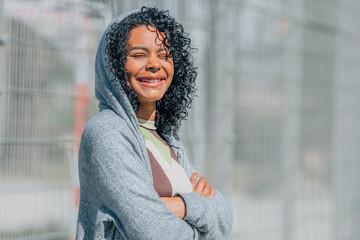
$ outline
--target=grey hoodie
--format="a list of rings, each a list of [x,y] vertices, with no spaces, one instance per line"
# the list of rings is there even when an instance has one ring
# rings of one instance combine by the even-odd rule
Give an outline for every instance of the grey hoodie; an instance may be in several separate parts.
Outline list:
[[[114,19],[104,33],[100,41],[96,58],[96,96],[99,101],[100,112],[87,123],[82,136],[79,153],[80,202],[78,216],[76,239],[150,239],[154,240],[167,239],[224,239],[230,232],[232,224],[232,209],[230,203],[217,191],[214,197],[206,198],[195,192],[181,194],[186,204],[187,214],[184,220],[177,217],[167,209],[165,204],[154,189],[151,166],[147,153],[144,138],[140,131],[139,125],[134,111],[128,99],[121,86],[112,84],[108,61],[105,52],[106,41],[105,36],[109,29],[111,24],[120,22],[125,17],[139,10],[135,10],[125,13]],[[182,144],[177,133],[170,133],[163,136],[168,143],[173,149],[189,178],[194,170],[186,155]]]

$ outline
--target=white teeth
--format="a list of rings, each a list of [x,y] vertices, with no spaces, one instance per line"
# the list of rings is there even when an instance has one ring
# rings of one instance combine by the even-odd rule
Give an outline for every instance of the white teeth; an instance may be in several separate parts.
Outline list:
[[[152,83],[161,81],[161,79],[143,79],[145,78],[141,79],[141,81],[146,82]]]

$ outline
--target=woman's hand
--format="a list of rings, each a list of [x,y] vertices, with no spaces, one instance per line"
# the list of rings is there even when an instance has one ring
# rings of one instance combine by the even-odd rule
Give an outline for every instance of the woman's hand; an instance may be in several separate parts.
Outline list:
[[[161,197],[160,199],[166,203],[166,207],[173,213],[175,213],[176,216],[182,219],[186,216],[186,209],[185,204],[182,198],[180,197]]]
[[[198,178],[198,174],[199,173],[195,172],[191,175],[190,181],[192,185],[193,191],[198,193],[203,196],[207,198],[211,198],[211,197],[215,196],[215,191],[211,186],[209,182],[207,181],[205,177],[201,177],[196,186],[196,183]]]

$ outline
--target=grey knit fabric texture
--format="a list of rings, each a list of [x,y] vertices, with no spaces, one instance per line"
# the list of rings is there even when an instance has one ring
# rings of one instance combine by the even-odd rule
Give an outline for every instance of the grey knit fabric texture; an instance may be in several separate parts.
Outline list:
[[[216,197],[206,198],[194,192],[181,194],[186,204],[187,214],[184,220],[177,217],[167,209],[165,204],[159,197],[153,186],[152,172],[146,149],[144,138],[140,131],[139,123],[127,97],[121,87],[113,84],[110,80],[112,78],[105,50],[106,41],[105,36],[111,24],[118,23],[126,16],[140,10],[133,10],[116,17],[105,31],[100,41],[96,58],[96,96],[99,101],[100,112],[87,123],[82,136],[79,153],[80,202],[77,222],[76,239],[137,239],[141,240],[182,239],[225,239],[230,232],[232,225],[232,208],[229,202],[220,192],[216,191]],[[171,133],[162,136],[173,149],[186,173],[190,177],[194,170],[185,153],[179,134],[175,133]]]

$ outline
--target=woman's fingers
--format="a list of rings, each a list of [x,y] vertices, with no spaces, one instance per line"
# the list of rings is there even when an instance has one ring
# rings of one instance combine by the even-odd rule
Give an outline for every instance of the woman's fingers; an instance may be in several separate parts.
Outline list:
[[[211,186],[210,186],[209,182],[206,182],[205,186],[204,187],[201,195],[208,198],[210,197],[211,190]]]
[[[209,198],[215,196],[215,191],[211,186],[209,182],[207,181],[205,177],[201,177],[197,183],[198,176],[198,172],[194,172],[190,178],[190,181],[192,185],[193,191],[198,193],[203,196]]]
[[[215,191],[211,186],[210,194],[209,198],[210,198],[214,196],[215,196]]]
[[[204,195],[202,194],[205,186],[207,182],[205,177],[201,177],[198,182],[196,187],[195,188],[195,192],[199,193],[200,195]]]
[[[196,172],[194,172],[191,177],[190,180],[192,186],[192,190],[194,191],[196,186],[196,184],[198,177],[198,173]]]

